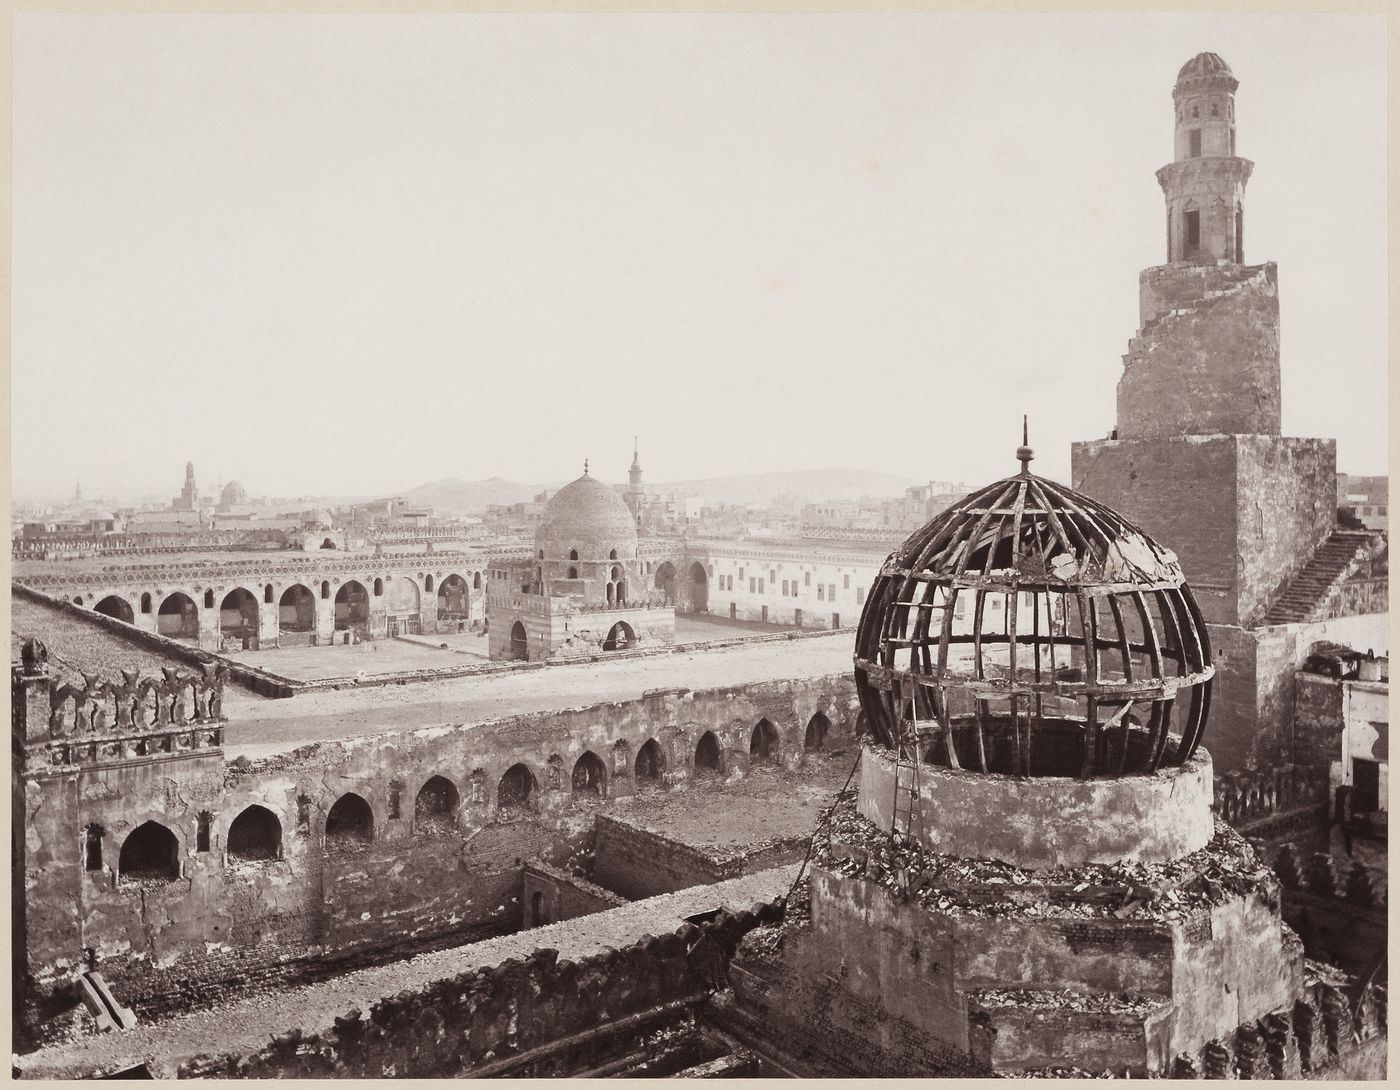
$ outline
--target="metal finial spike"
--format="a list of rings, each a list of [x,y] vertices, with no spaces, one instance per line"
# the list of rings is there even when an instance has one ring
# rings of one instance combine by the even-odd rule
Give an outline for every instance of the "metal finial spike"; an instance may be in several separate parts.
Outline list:
[[[589,472],[589,461],[586,457],[584,465],[584,475],[587,476]]]
[[[1023,442],[1016,452],[1016,457],[1021,463],[1021,474],[1030,476],[1029,464],[1035,455],[1029,445],[1028,436],[1028,415],[1023,414]]]

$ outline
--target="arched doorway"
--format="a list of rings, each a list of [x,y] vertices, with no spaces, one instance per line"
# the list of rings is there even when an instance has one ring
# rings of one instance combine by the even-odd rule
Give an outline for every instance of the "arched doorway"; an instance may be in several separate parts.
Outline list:
[[[776,764],[779,756],[779,738],[778,731],[770,721],[764,718],[758,722],[751,735],[750,754],[751,764]]]
[[[257,599],[246,589],[239,586],[225,595],[220,605],[219,618],[220,632],[225,636],[247,639],[257,637],[259,624]]]
[[[804,740],[804,752],[817,752],[823,750],[825,738],[830,727],[830,721],[822,712],[816,712],[809,721]]]
[[[373,841],[374,831],[374,822],[372,810],[367,801],[357,794],[351,792],[340,797],[332,807],[326,818],[325,837],[327,849],[361,849]]]
[[[414,832],[426,835],[449,833],[455,829],[456,813],[461,798],[454,784],[443,776],[435,775],[422,785],[415,800],[414,819]]]
[[[580,796],[604,797],[606,793],[606,767],[602,759],[589,750],[583,754],[575,764],[571,779],[573,795]]]
[[[691,607],[694,612],[708,612],[708,579],[706,571],[703,565],[697,561],[692,564],[689,569],[690,583],[690,595]]]
[[[531,926],[538,927],[548,922],[544,908],[544,895],[542,891],[535,891],[531,897]]]
[[[673,563],[666,561],[657,568],[654,575],[654,586],[662,591],[665,604],[674,606],[676,602],[678,583],[677,571]]]
[[[697,773],[707,772],[717,774],[722,771],[721,756],[721,749],[718,738],[713,731],[704,731],[697,743],[694,758],[694,766]]]
[[[624,650],[633,647],[636,641],[634,631],[626,622],[618,621],[610,629],[602,645],[604,651]]]
[[[172,831],[155,821],[146,821],[131,832],[124,841],[120,850],[118,873],[121,882],[162,883],[176,880],[180,874],[178,840]]]
[[[470,620],[470,597],[467,584],[463,577],[455,573],[444,578],[439,585],[437,593],[439,618],[447,620]]]
[[[367,630],[369,619],[369,596],[365,587],[357,580],[349,580],[336,591],[334,604],[335,620],[334,624],[337,631],[357,630],[362,632]]]
[[[510,660],[528,661],[528,643],[526,630],[522,622],[516,621],[511,628],[510,637]]]
[[[655,738],[647,741],[638,752],[634,768],[634,779],[639,788],[649,785],[653,786],[661,784],[664,773],[664,752]]]
[[[536,779],[528,767],[521,762],[510,767],[503,775],[498,783],[497,796],[497,811],[506,817],[520,815],[532,809],[537,789]]]
[[[134,623],[134,611],[130,603],[120,596],[110,595],[101,600],[93,607],[95,612],[129,623]]]
[[[302,584],[293,584],[284,591],[279,600],[279,631],[291,633],[314,632],[316,627],[316,599],[311,590]]]
[[[242,811],[231,824],[227,835],[226,848],[230,859],[250,861],[276,860],[282,856],[282,832],[279,819],[268,809],[260,805],[251,805]]]
[[[194,601],[181,592],[173,592],[162,601],[157,612],[157,633],[177,639],[197,639],[199,631],[198,612]]]

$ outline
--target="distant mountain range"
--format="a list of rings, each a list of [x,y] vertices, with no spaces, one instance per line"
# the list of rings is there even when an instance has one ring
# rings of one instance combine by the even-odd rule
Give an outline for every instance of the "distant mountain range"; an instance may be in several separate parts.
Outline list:
[[[785,472],[773,472],[667,482],[643,481],[648,492],[697,494],[712,503],[770,505],[781,497],[791,497],[803,502],[860,498],[864,496],[897,497],[909,486],[922,482],[881,472],[846,469],[826,469]],[[444,515],[482,513],[490,504],[508,504],[529,501],[546,489],[553,494],[564,482],[547,485],[530,484],[495,477],[478,482],[449,477],[422,484],[397,494]]]

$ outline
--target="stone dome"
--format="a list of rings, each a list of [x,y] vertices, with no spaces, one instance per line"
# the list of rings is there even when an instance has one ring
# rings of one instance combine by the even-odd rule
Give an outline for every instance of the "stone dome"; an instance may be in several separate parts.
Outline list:
[[[1199,80],[1219,77],[1233,81],[1233,74],[1227,63],[1217,54],[1203,51],[1192,58],[1182,66],[1177,77],[1177,86]]]
[[[579,560],[586,562],[606,560],[614,550],[618,560],[633,560],[637,555],[638,539],[633,514],[616,491],[586,473],[559,490],[547,503],[535,535],[536,550],[543,552],[544,559],[557,561],[568,559],[571,551],[577,551]]]
[[[855,664],[859,699],[873,740],[906,756],[973,772],[1037,776],[1119,775],[1186,763],[1199,744],[1208,713],[1212,669],[1207,630],[1175,556],[1106,505],[1029,472],[1030,448],[1022,447],[1023,472],[976,491],[914,533],[887,559],[872,588],[858,625]]]
[[[247,493],[241,482],[234,480],[225,485],[221,493],[220,506],[227,508],[245,504],[247,500]]]

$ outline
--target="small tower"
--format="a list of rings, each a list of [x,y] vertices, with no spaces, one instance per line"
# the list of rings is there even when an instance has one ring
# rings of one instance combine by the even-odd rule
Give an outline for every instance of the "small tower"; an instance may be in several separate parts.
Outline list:
[[[642,468],[639,461],[639,450],[636,436],[634,436],[634,456],[629,471],[629,480],[628,487],[624,495],[624,499],[638,527],[641,525],[644,496],[642,481]]]
[[[1168,263],[1215,264],[1221,262],[1243,264],[1244,191],[1254,163],[1235,155],[1234,93],[1238,85],[1228,65],[1215,53],[1199,53],[1180,69],[1173,91],[1175,122],[1174,160],[1156,173],[1165,196],[1167,208]]]

